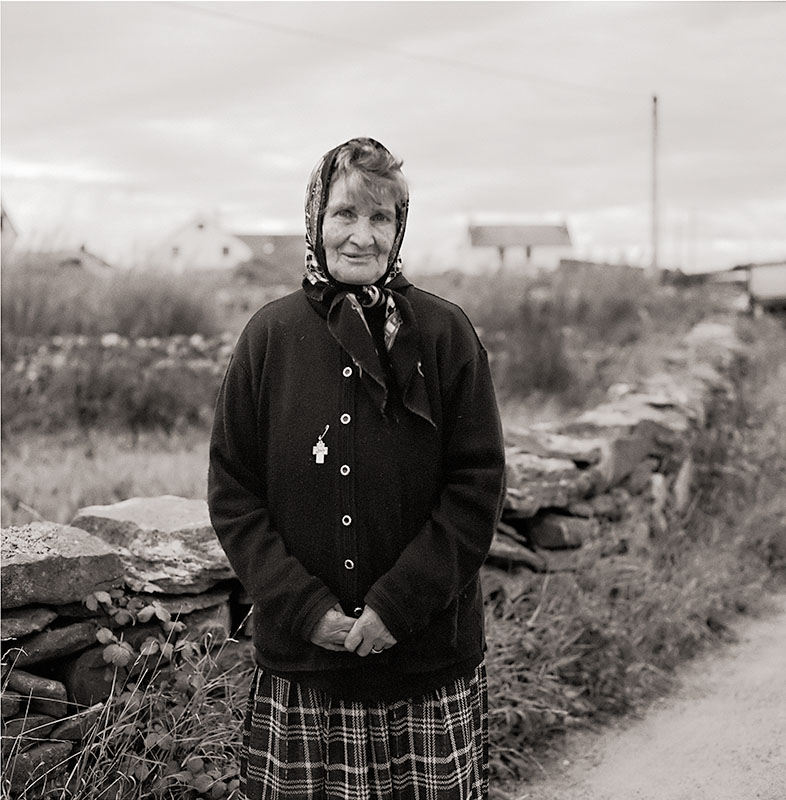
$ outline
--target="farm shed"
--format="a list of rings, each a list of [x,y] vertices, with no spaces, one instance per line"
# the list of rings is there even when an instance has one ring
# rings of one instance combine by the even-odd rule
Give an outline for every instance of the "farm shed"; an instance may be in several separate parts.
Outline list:
[[[469,225],[470,240],[473,247],[497,248],[499,254],[501,267],[505,262],[505,253],[510,247],[524,250],[526,265],[531,263],[533,249],[543,247],[560,249],[564,253],[566,248],[572,248],[572,242],[566,223],[557,224],[519,224]]]
[[[755,314],[760,313],[765,310],[786,312],[786,259],[778,261],[740,265],[734,267],[733,272],[740,271],[747,275],[747,288],[750,310]]]

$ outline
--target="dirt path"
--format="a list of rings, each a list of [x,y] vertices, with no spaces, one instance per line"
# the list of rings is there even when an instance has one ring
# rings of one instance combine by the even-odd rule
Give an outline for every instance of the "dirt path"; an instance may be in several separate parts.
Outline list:
[[[680,690],[654,705],[644,718],[627,726],[597,734],[583,734],[570,743],[565,760],[548,766],[546,777],[522,787],[516,800],[786,800],[786,594],[773,598],[773,610],[740,625],[736,643],[693,662],[680,671]]]

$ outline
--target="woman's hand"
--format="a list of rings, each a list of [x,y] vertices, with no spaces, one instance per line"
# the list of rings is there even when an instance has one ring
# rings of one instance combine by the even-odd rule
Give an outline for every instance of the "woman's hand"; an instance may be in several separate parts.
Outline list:
[[[379,652],[394,645],[398,642],[389,631],[378,615],[368,604],[355,622],[346,638],[344,644],[345,649],[362,657],[366,656],[374,650]]]
[[[349,632],[356,623],[355,619],[344,614],[340,605],[336,604],[326,612],[314,628],[310,637],[311,642],[325,649],[336,651],[344,650],[345,640]]]

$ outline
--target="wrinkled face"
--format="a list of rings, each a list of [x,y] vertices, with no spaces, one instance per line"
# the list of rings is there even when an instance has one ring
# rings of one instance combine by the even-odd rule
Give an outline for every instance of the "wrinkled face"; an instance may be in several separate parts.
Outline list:
[[[396,209],[392,199],[385,199],[381,205],[366,195],[352,190],[343,175],[332,181],[323,220],[322,239],[329,273],[337,281],[348,284],[360,285],[373,283],[386,273],[390,253],[396,234]]]

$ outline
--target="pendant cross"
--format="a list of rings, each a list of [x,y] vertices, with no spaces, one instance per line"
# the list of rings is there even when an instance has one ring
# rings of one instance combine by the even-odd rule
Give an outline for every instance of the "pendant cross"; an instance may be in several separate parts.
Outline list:
[[[325,460],[325,457],[328,453],[328,448],[320,438],[317,443],[312,447],[312,452],[315,457],[315,462],[318,464],[324,464]]]

